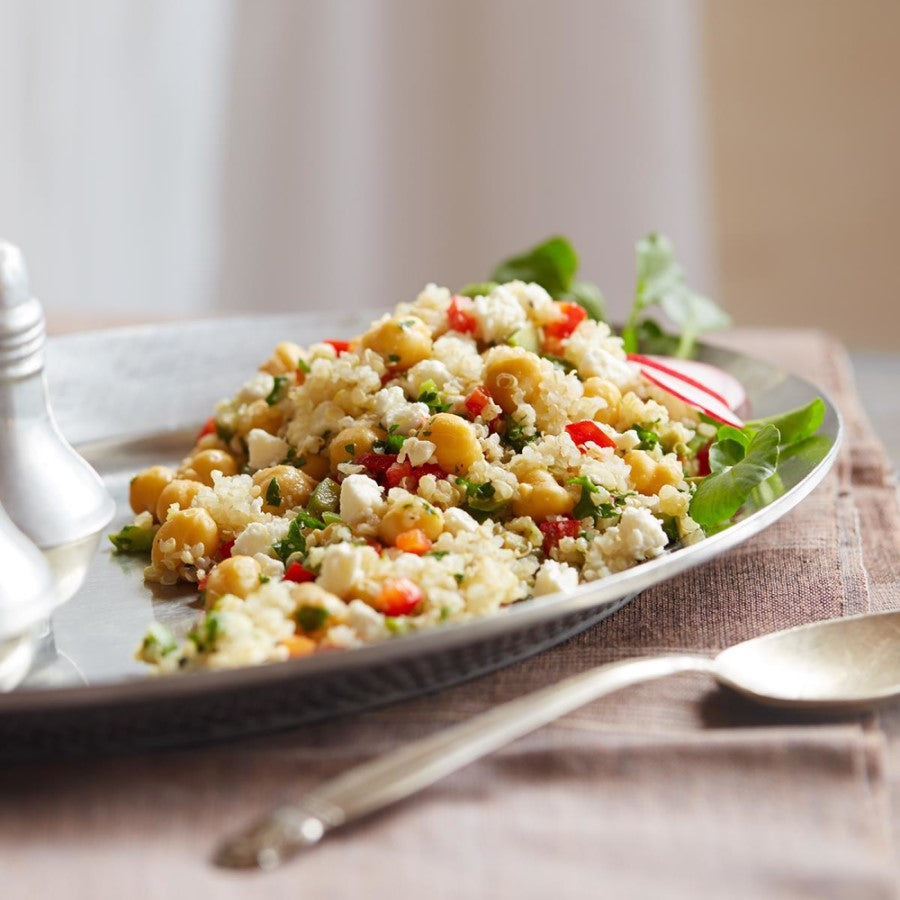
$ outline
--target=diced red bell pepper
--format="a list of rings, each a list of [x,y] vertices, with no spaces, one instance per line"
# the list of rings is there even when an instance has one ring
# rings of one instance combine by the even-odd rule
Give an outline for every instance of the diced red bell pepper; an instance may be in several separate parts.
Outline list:
[[[549,554],[552,548],[557,545],[563,537],[577,537],[580,529],[580,523],[574,519],[560,519],[556,520],[548,520],[539,524],[539,528],[544,536],[543,545],[544,554]]]
[[[412,529],[401,533],[396,537],[395,546],[402,551],[419,555],[423,555],[432,549],[433,544],[422,529]]]
[[[379,611],[388,616],[398,616],[411,614],[424,598],[424,592],[408,578],[400,576],[389,580],[385,582],[374,604]]]
[[[451,301],[448,311],[448,320],[451,328],[457,332],[466,333],[474,333],[477,328],[477,321],[473,314],[462,305],[463,299],[458,296],[454,296]]]
[[[314,581],[316,577],[315,573],[308,570],[298,562],[293,562],[287,569],[284,575],[284,579],[292,582],[299,583]]]
[[[558,340],[568,338],[582,321],[586,319],[587,313],[583,307],[576,303],[564,303],[558,303],[558,309],[561,315],[559,319],[547,323],[544,327],[545,336]]]
[[[357,457],[355,462],[364,467],[371,473],[377,476],[381,476],[397,462],[397,454],[388,454],[364,453]]]
[[[195,443],[201,441],[199,440],[207,435],[216,433],[216,425],[214,417],[210,417],[203,426],[198,433],[195,440]]]
[[[331,340],[330,339],[322,342],[330,345],[334,348],[338,355],[347,352],[351,349],[351,345],[349,341],[337,340]]]
[[[221,544],[219,550],[219,555],[220,561],[231,557],[235,542],[234,538]]]
[[[201,593],[206,590],[208,579],[208,575],[204,575],[198,579],[197,586],[197,590]]]
[[[405,479],[412,479],[412,490],[417,489],[419,480],[429,473],[437,478],[445,478],[447,473],[437,464],[425,464],[414,468],[406,459],[403,463],[395,462],[385,473],[385,483],[388,488],[400,486]]]
[[[482,387],[477,386],[466,399],[464,404],[468,412],[474,417],[480,416],[490,399],[489,395]]]
[[[565,429],[579,449],[583,451],[586,443],[592,442],[601,447],[616,447],[615,442],[594,422],[590,419],[568,424]]]

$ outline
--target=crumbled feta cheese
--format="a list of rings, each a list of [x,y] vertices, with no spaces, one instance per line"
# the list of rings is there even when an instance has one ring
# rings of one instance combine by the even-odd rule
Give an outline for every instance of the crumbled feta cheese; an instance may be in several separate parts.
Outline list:
[[[425,403],[412,403],[407,400],[401,387],[395,385],[378,391],[374,399],[374,408],[382,425],[388,430],[393,429],[404,436],[424,424],[431,412]]]
[[[572,591],[578,586],[579,578],[577,570],[568,564],[559,562],[547,558],[541,566],[536,577],[534,587],[534,595],[538,596],[563,591]]]
[[[320,573],[316,582],[323,588],[341,597],[346,596],[362,574],[360,550],[369,549],[347,544],[339,544],[326,546]]]
[[[478,328],[483,340],[489,342],[503,341],[527,324],[527,317],[522,305],[514,294],[502,285],[495,288],[488,297],[481,296],[474,298],[470,311],[478,323]]]
[[[474,532],[478,530],[478,523],[469,513],[464,510],[457,507],[452,507],[444,511],[444,529],[454,536],[462,532]]]
[[[343,521],[348,525],[353,526],[379,516],[384,507],[383,490],[374,480],[364,474],[352,474],[347,476],[341,484],[340,499],[340,514]]]
[[[408,459],[412,466],[420,466],[428,463],[436,449],[436,445],[430,441],[418,439],[414,437],[409,437],[404,442],[398,454],[398,462],[402,462]]]
[[[259,554],[268,555],[273,545],[284,538],[287,533],[290,524],[287,520],[275,519],[270,522],[255,522],[248,524],[235,540],[232,550],[232,555],[240,555],[255,556]]]
[[[386,627],[383,615],[361,600],[354,599],[349,602],[347,613],[347,623],[359,636],[364,641],[373,641],[386,637],[389,633]]]
[[[286,441],[261,429],[253,428],[247,436],[248,458],[249,466],[253,469],[261,469],[277,465],[284,460],[288,452],[289,446]]]
[[[265,399],[272,391],[274,387],[274,378],[271,374],[264,372],[258,372],[243,385],[236,395],[236,399],[245,403],[249,403],[261,399]]]

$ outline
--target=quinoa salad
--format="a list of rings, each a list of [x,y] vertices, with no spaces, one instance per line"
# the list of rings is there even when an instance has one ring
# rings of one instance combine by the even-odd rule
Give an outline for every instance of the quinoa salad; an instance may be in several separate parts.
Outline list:
[[[625,350],[622,339],[575,302],[560,302],[538,283],[513,280],[467,296],[430,283],[413,302],[401,303],[359,335],[304,345],[284,340],[230,399],[222,400],[179,467],[154,466],[135,475],[129,487],[135,522],[111,538],[119,551],[148,551],[147,582],[196,584],[204,611],[190,634],[179,639],[158,624],[151,625],[137,655],[160,672],[257,664],[363,645],[500,613],[511,604],[593,582],[704,538],[704,528],[692,515],[692,496],[710,471],[708,455],[721,427],[740,433],[741,420],[698,407],[689,393],[673,392],[662,369]]]

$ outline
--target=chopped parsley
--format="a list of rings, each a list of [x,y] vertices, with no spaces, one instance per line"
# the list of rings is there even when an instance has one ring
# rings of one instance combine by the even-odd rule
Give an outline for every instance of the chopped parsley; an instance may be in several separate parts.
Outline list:
[[[588,476],[579,476],[568,479],[568,484],[577,484],[581,486],[581,494],[579,500],[573,510],[573,518],[580,520],[586,518],[593,518],[597,514],[598,508],[591,496],[599,491],[598,486],[594,484]]]
[[[307,460],[302,456],[298,456],[297,448],[291,446],[283,463],[299,468],[301,468],[306,465]]]
[[[275,507],[279,507],[282,501],[282,497],[280,487],[277,478],[273,477],[269,483],[265,495],[266,503],[271,506]]]
[[[430,550],[423,555],[440,559],[448,555],[449,551],[433,550]]]
[[[386,438],[377,440],[373,444],[373,449],[380,450],[385,453],[399,453],[406,438],[404,435],[397,433],[399,425],[395,424],[389,428]]]
[[[307,374],[311,373],[311,368],[308,362],[302,358],[299,358],[297,362],[297,369]]]
[[[287,376],[282,375],[274,376],[274,383],[272,389],[265,399],[267,404],[270,406],[274,405],[285,397],[289,383],[291,379]]]
[[[306,554],[306,542],[305,537],[302,532],[302,521],[298,518],[294,518],[291,522],[287,533],[284,539],[274,544],[273,549],[277,556],[284,562],[294,553]]]
[[[418,402],[424,403],[428,406],[432,413],[446,412],[453,404],[442,400],[436,384],[431,378],[422,383],[418,397]]]
[[[188,633],[187,638],[195,644],[199,652],[207,652],[213,649],[217,639],[222,632],[221,621],[218,615],[214,612],[210,612],[206,616],[198,625]]]
[[[260,585],[270,583],[270,577],[262,573],[258,575]]]
[[[400,329],[404,330],[415,325],[415,319],[406,319],[398,322],[397,324]]]
[[[525,425],[515,420],[511,415],[507,415],[504,420],[506,427],[505,433],[501,439],[503,444],[512,449],[517,453],[521,452],[527,444],[538,439],[540,435],[536,432],[528,433]]]
[[[395,364],[400,362],[401,358],[399,354],[389,354],[387,358],[389,363]]]
[[[320,530],[325,528],[325,522],[304,510],[298,511],[294,521],[298,521],[305,527],[312,529]]]
[[[458,585],[461,585],[465,577],[464,573],[454,573],[454,577]]]
[[[355,443],[349,443],[344,445],[344,449],[350,457],[355,457],[356,453]]]

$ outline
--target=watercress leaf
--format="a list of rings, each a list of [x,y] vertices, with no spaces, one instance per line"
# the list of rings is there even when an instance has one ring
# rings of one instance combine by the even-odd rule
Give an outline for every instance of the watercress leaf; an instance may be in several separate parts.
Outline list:
[[[717,441],[711,445],[709,452],[709,465],[711,473],[716,474],[740,462],[745,457],[745,444],[731,439]]]
[[[654,319],[646,318],[638,322],[633,333],[636,340],[636,350],[627,352],[640,352],[646,354],[653,354],[665,356],[671,356],[675,354],[679,341],[677,336],[665,333],[661,327]]]
[[[776,470],[780,437],[778,429],[772,425],[766,425],[754,435],[747,447],[744,458],[720,472],[707,476],[699,485],[691,500],[690,516],[705,529],[709,530],[730,519],[740,508],[754,489],[773,475]]]
[[[555,236],[519,255],[510,258],[499,264],[492,274],[491,279],[496,282],[503,283],[515,280],[539,283],[554,298],[569,292],[578,264],[578,256],[570,243],[565,237]]]
[[[675,260],[673,246],[666,236],[656,233],[650,233],[636,244],[636,299],[643,304],[657,302],[664,292],[674,283],[680,281],[682,273]]]
[[[717,435],[717,441],[731,440],[736,441],[745,447],[749,444],[753,431],[748,432],[729,425],[721,425],[718,430]]]
[[[756,429],[770,424],[778,428],[783,444],[791,444],[802,441],[815,434],[821,426],[824,419],[826,408],[823,400],[817,397],[808,405],[783,413],[774,416],[753,420],[747,423],[748,427]]]

